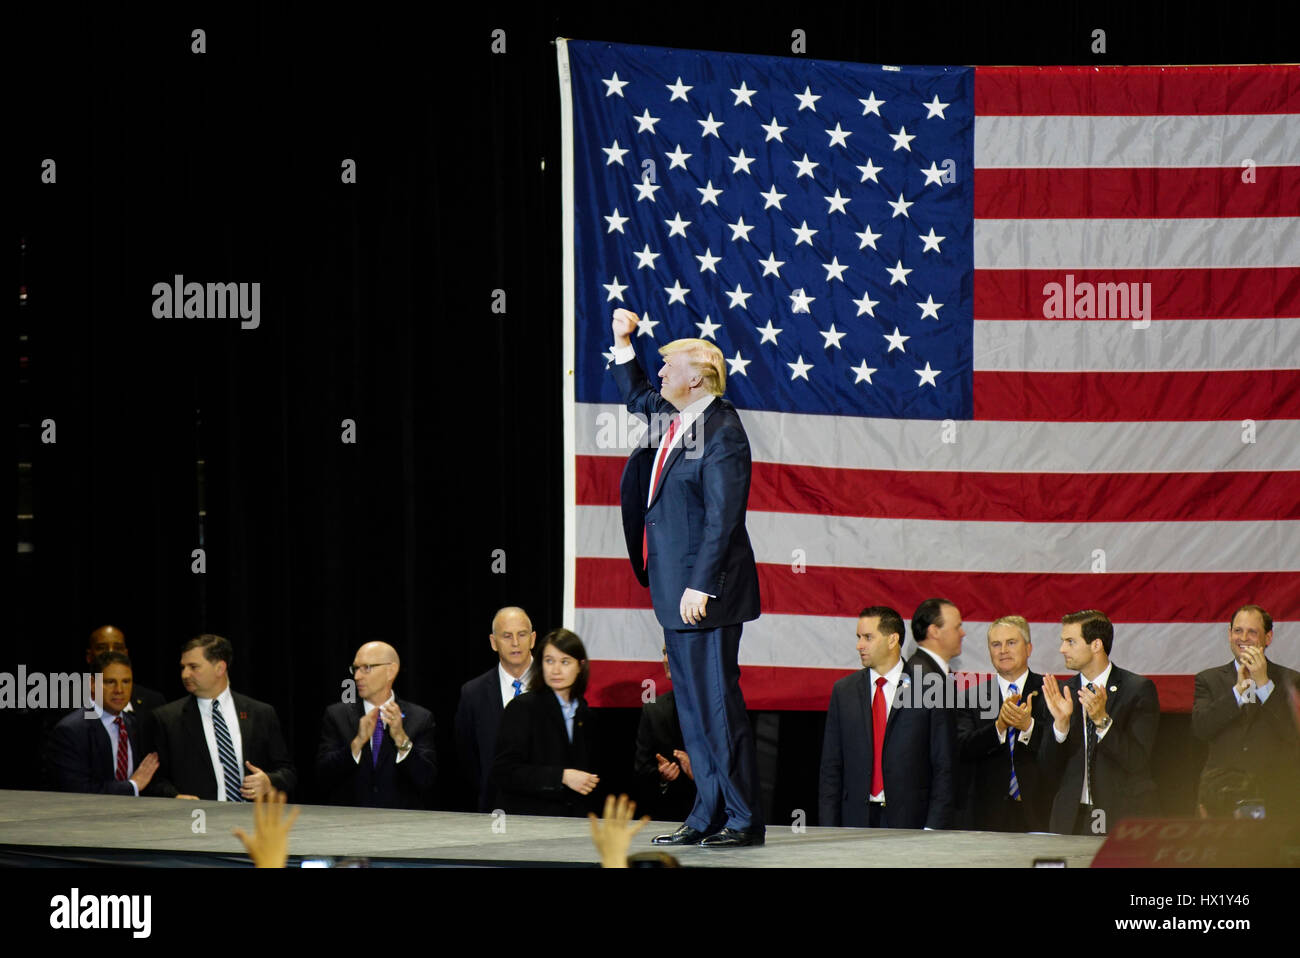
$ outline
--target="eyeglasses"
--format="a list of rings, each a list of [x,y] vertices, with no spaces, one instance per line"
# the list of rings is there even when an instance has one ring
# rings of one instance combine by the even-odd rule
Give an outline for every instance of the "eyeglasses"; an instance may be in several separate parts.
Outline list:
[[[354,664],[349,667],[349,673],[355,676],[358,673],[369,675],[375,668],[395,664],[391,662],[384,663],[362,664],[363,665]]]

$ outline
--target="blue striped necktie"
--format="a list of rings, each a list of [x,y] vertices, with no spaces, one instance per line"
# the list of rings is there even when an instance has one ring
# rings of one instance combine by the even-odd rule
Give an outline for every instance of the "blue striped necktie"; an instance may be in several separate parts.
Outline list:
[[[223,768],[223,777],[225,789],[225,801],[244,802],[240,790],[242,779],[239,773],[238,764],[232,740],[219,700],[213,698],[211,707],[214,735],[220,760]]]
[[[518,697],[522,691],[522,681],[516,678],[512,683],[514,690],[514,694],[512,698]]]
[[[1014,763],[1014,753],[1018,730],[1013,727],[1008,730],[1007,739],[1009,748],[1010,768],[1009,797],[1018,802],[1021,798],[1019,785]],[[1008,686],[1008,696],[1015,696],[1018,691],[1017,685],[1011,682]]]

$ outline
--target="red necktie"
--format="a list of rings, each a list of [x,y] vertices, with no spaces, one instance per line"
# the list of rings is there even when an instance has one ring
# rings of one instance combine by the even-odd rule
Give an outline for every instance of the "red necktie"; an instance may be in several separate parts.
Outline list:
[[[652,502],[662,473],[663,465],[680,423],[680,413],[671,420],[669,428],[656,456],[652,473],[649,498],[647,502]],[[643,527],[643,564],[648,564],[648,537],[647,533]]]
[[[128,732],[121,716],[115,718],[115,723],[118,729],[118,741],[116,761],[116,772],[115,776],[117,781],[125,781],[128,777]]]
[[[887,705],[885,699],[884,687],[887,680],[883,675],[876,679],[876,690],[872,704],[873,738],[873,761],[871,795],[880,794],[883,790],[883,779],[882,756],[887,718]]]

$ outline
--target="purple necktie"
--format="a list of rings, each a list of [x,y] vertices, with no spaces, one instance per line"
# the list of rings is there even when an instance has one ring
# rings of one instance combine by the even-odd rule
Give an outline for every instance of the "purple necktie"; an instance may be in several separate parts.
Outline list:
[[[384,727],[382,717],[377,716],[374,730],[371,741],[372,755],[372,767],[377,766],[379,753],[382,740]]]

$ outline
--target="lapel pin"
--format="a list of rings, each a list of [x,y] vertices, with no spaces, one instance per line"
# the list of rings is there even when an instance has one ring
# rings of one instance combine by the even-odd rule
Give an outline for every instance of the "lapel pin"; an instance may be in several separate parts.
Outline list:
[[[247,720],[248,716],[247,712],[242,711],[238,713],[240,720]]]
[[[1113,685],[1109,687],[1109,691],[1111,692],[1115,692],[1117,691],[1117,687]]]

